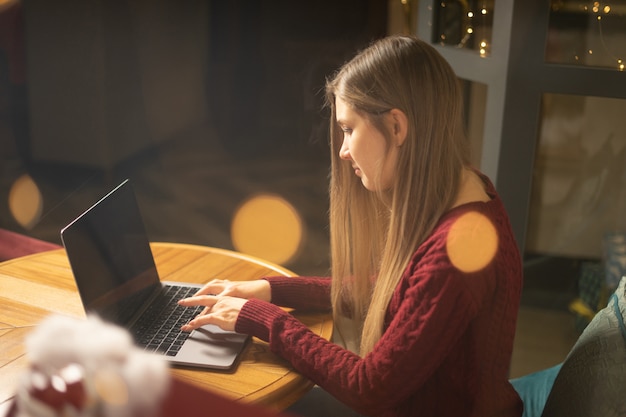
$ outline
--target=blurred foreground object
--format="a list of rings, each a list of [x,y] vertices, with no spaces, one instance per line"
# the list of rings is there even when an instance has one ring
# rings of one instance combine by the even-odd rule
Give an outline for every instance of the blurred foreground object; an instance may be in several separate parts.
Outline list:
[[[26,346],[30,367],[22,374],[15,401],[11,405],[7,417],[197,417],[209,415],[224,417],[289,417],[258,406],[236,402],[200,388],[170,375],[167,363],[161,356],[146,352],[134,346],[129,333],[122,328],[104,322],[96,316],[90,316],[85,320],[53,315],[44,320],[26,340]]]
[[[158,356],[135,347],[129,333],[94,316],[84,320],[55,315],[47,318],[40,325],[26,340],[27,355],[31,366],[23,375],[18,388],[16,404],[16,415],[20,417],[89,416],[109,417],[146,416],[156,415],[170,383],[167,363]]]

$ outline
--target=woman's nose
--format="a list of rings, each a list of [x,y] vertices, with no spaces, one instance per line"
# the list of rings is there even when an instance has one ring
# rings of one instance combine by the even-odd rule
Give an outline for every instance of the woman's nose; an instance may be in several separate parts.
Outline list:
[[[341,147],[339,151],[339,157],[342,159],[346,160],[350,160],[351,158],[349,150],[345,140],[344,140]]]

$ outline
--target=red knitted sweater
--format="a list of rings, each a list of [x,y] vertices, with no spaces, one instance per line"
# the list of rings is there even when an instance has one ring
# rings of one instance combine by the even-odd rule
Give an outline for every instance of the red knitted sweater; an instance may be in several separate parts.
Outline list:
[[[522,416],[522,402],[508,381],[508,376],[522,285],[522,267],[519,253],[505,210],[492,184],[488,182],[488,192],[492,200],[486,203],[470,203],[455,208],[444,215],[428,239],[418,248],[406,269],[388,307],[384,334],[371,353],[363,358],[314,334],[292,316],[276,306],[280,305],[300,309],[329,309],[330,279],[317,277],[299,278],[271,277],[272,304],[252,299],[244,305],[236,324],[236,331],[251,334],[268,342],[272,351],[288,360],[298,371],[361,414],[375,416],[432,416],[445,417],[482,416]],[[463,272],[453,265],[450,243],[451,230],[459,219],[466,213],[479,213],[490,220],[498,237],[495,252],[489,263],[478,271]],[[479,236],[485,229],[477,226],[475,231]],[[475,254],[476,246],[467,251]]]

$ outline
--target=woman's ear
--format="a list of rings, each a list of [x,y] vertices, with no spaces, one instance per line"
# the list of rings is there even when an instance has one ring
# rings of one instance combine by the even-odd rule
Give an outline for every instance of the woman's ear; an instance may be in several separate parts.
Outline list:
[[[408,119],[405,113],[399,109],[393,108],[388,113],[388,121],[393,140],[396,146],[401,146],[404,142],[407,136],[408,126]]]

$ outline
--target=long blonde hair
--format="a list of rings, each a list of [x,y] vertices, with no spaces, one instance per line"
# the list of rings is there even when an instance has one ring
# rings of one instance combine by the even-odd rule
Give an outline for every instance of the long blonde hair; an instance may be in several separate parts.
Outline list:
[[[462,94],[453,70],[434,48],[416,38],[407,36],[391,36],[375,42],[344,65],[326,85],[326,99],[331,111],[330,130],[331,160],[330,199],[330,230],[333,285],[331,295],[335,316],[348,315],[360,326],[360,355],[370,352],[383,333],[385,314],[392,295],[412,255],[432,230],[438,220],[452,205],[457,196],[463,167],[468,164],[468,145],[463,130]],[[407,136],[399,152],[393,186],[388,190],[373,192],[366,190],[354,174],[350,163],[338,158],[344,135],[336,121],[335,100],[338,96],[388,138],[382,119],[390,109],[400,109],[408,118]]]

